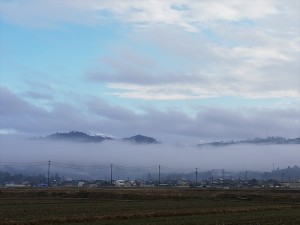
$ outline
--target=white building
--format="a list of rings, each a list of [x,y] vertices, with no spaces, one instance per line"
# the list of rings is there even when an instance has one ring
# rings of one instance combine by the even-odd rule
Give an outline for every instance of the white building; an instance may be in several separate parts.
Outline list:
[[[114,182],[117,187],[124,187],[125,183],[125,180],[117,180]]]
[[[78,182],[78,187],[83,187],[85,184],[85,182]]]

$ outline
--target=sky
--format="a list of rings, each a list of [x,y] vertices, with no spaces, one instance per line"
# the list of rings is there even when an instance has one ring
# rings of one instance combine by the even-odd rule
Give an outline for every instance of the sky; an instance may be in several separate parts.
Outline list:
[[[154,137],[165,143],[183,143],[196,144],[204,141],[240,139],[271,136],[281,136],[289,138],[300,137],[300,0],[233,0],[219,1],[211,0],[149,0],[145,1],[133,0],[26,0],[0,0],[0,133],[37,136],[50,134],[56,132],[81,131],[93,134],[102,134],[117,138],[129,137],[138,134]]]

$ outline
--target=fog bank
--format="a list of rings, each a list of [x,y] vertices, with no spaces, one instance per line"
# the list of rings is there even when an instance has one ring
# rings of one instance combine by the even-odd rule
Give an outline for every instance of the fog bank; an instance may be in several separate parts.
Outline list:
[[[266,171],[272,170],[273,164],[277,167],[283,168],[300,164],[299,149],[299,145],[238,145],[222,147],[205,147],[199,148],[195,146],[182,146],[165,144],[147,145],[139,145],[116,141],[110,141],[99,143],[76,143],[59,141],[59,142],[43,140],[31,140],[14,136],[0,135],[0,162],[25,163],[43,162],[49,160],[62,163],[81,165],[97,166],[115,164],[130,167],[155,167],[159,165],[176,169],[188,169],[199,168],[199,170],[222,169],[237,171],[247,170]]]

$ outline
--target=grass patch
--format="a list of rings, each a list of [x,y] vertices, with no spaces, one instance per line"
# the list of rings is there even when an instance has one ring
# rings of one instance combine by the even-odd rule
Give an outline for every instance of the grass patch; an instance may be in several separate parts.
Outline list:
[[[212,224],[270,224],[274,225],[281,224],[300,224],[300,191],[286,192],[281,190],[277,192],[265,190],[221,190],[167,189],[18,189],[12,190],[2,190],[0,194],[0,225],[27,225],[50,224],[78,225],[111,224]]]

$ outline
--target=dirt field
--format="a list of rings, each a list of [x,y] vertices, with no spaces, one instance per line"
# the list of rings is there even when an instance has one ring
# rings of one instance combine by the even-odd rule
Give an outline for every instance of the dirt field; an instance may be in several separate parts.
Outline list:
[[[121,224],[146,224],[157,225],[168,224],[173,225],[220,224],[247,224],[251,225],[266,224],[278,225],[285,224],[300,224],[300,190],[212,190],[190,189],[119,189],[115,188],[99,189],[81,189],[52,188],[48,189],[0,189],[0,224],[7,225],[35,225],[39,224],[88,225],[104,224],[108,225]]]

